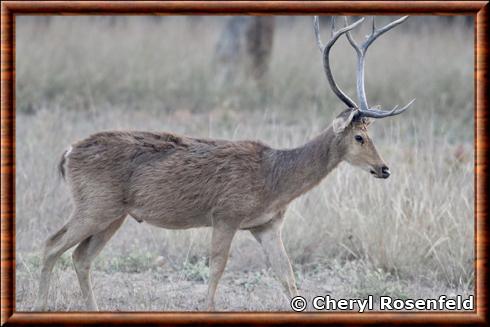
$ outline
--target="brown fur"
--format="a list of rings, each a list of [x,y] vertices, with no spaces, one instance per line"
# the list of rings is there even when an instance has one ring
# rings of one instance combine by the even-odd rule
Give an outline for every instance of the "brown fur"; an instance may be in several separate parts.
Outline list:
[[[263,197],[264,187],[261,166],[263,154],[269,148],[259,143],[247,141],[239,142],[232,142],[186,138],[164,133],[126,132],[107,132],[97,134],[73,145],[73,151],[68,155],[67,169],[75,203],[86,201],[95,195],[97,203],[119,208],[141,220],[168,228],[185,228],[203,226],[211,226],[213,217],[233,214],[242,216],[253,211]]]
[[[290,202],[316,185],[343,160],[379,172],[384,163],[377,153],[367,133],[367,122],[357,120],[347,111],[340,114],[331,126],[313,140],[298,148],[283,150],[274,149],[255,141],[234,141],[199,139],[164,133],[126,131],[97,133],[72,145],[71,149],[63,155],[59,165],[69,184],[75,207],[70,221],[46,243],[46,247],[38,301],[39,308],[45,308],[51,270],[58,257],[70,247],[79,244],[73,255],[78,278],[89,308],[96,310],[97,306],[92,291],[89,276],[91,262],[122,223],[127,215],[160,227],[176,229],[209,226],[213,227],[210,266],[210,276],[207,304],[209,309],[214,308],[214,294],[228,257],[229,246],[237,229],[249,229],[263,246],[273,269],[290,296],[297,294],[294,277],[280,237],[280,232],[285,211]],[[366,142],[361,146],[355,139],[355,135],[362,135]]]
[[[77,244],[73,257],[79,283],[88,307],[92,310],[98,310],[90,280],[90,266],[96,256],[129,215],[140,221],[166,228],[186,228],[208,226],[213,227],[210,256],[210,274],[206,303],[208,311],[214,309],[214,296],[227,261],[232,240],[238,229],[248,229],[263,247],[270,265],[289,296],[297,295],[294,275],[281,238],[281,228],[288,203],[315,186],[342,161],[361,167],[377,177],[387,178],[390,173],[367,133],[368,121],[361,116],[380,118],[401,113],[414,101],[396,112],[381,113],[369,110],[365,96],[363,74],[358,75],[358,95],[365,110],[360,110],[334,83],[329,66],[328,51],[340,34],[324,47],[319,36],[318,17],[314,24],[318,44],[324,54],[324,66],[327,78],[333,90],[350,109],[344,110],[322,134],[300,147],[288,150],[273,149],[259,142],[197,139],[165,133],[133,132],[105,132],[96,134],[75,144],[63,156],[59,165],[60,173],[67,176],[75,206],[74,211],[66,225],[46,242],[36,308],[46,309],[51,274],[55,263],[62,253]],[[272,19],[256,18],[254,27],[247,34],[249,41],[248,52],[257,48],[254,77],[261,77],[269,57],[274,23]],[[228,37],[242,30],[248,19],[238,18],[230,22],[230,33],[226,33],[218,48],[224,58],[233,58],[234,50],[238,48],[236,38]],[[260,30],[270,31],[269,36],[259,38]],[[364,54],[357,50],[362,62]],[[358,22],[350,25],[350,30],[356,26]]]
[[[56,242],[58,240],[65,234],[67,230],[66,226],[64,226],[54,234],[48,238],[49,239],[45,242],[48,244],[52,244]]]

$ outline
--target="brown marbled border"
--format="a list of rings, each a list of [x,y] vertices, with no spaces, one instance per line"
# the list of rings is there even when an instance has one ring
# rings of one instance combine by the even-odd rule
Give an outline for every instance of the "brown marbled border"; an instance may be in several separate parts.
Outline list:
[[[487,114],[488,82],[488,24],[489,14],[488,1],[283,1],[143,1],[135,2],[113,1],[4,1],[1,5],[1,325],[40,325],[125,324],[170,325],[200,323],[213,324],[288,324],[292,325],[333,323],[338,324],[395,323],[399,324],[430,323],[457,324],[488,324],[487,293],[487,257],[488,231],[486,193],[488,168],[486,157],[488,150]],[[475,186],[476,304],[476,310],[468,313],[365,313],[361,314],[343,313],[244,313],[236,312],[216,313],[188,312],[157,312],[42,313],[15,312],[15,65],[15,15],[71,14],[75,15],[92,14],[170,15],[175,14],[258,14],[301,14],[308,15],[313,13],[358,14],[397,14],[406,13],[420,15],[475,15]]]

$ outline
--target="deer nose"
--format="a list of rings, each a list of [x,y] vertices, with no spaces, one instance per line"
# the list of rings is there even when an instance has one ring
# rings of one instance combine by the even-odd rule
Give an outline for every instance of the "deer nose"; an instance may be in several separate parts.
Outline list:
[[[385,179],[389,177],[390,176],[390,172],[389,167],[385,166],[382,166],[381,170],[382,174],[382,178],[386,178]]]

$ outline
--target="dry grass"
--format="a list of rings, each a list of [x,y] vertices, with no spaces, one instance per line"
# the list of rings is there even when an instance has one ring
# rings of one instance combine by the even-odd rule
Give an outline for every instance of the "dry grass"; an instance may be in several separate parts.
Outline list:
[[[63,150],[72,142],[100,130],[125,128],[175,132],[188,135],[232,139],[259,139],[275,147],[297,147],[326,127],[342,106],[328,89],[321,67],[321,60],[314,41],[310,18],[279,21],[268,84],[260,96],[252,82],[242,81],[220,88],[213,83],[212,50],[224,18],[205,18],[191,25],[187,18],[166,18],[156,24],[135,16],[113,28],[102,21],[79,17],[57,17],[44,27],[33,23],[33,18],[20,17],[17,23],[17,71],[16,190],[17,308],[31,311],[39,269],[39,256],[43,241],[67,220],[71,207],[66,187],[56,175],[56,164]],[[370,49],[367,65],[367,90],[370,102],[390,106],[416,97],[417,101],[411,110],[399,117],[378,122],[371,127],[371,134],[393,173],[390,179],[380,181],[357,169],[342,165],[313,191],[293,202],[288,211],[284,232],[285,245],[295,267],[302,293],[319,295],[330,291],[334,296],[397,295],[403,297],[433,297],[442,294],[473,294],[474,276],[473,31],[458,24],[442,26],[436,17],[410,19],[405,26],[386,35]],[[195,310],[204,294],[207,272],[208,230],[167,231],[128,220],[97,260],[94,273],[95,291],[102,308],[109,310]],[[287,300],[279,304],[280,288],[264,270],[263,256],[251,237],[243,231],[235,240],[227,274],[218,294],[218,307],[231,310],[287,310]],[[67,254],[59,265],[50,301],[55,310],[81,309],[81,302],[70,259]],[[339,84],[350,94],[354,94],[354,54],[344,39],[333,51],[333,69]]]

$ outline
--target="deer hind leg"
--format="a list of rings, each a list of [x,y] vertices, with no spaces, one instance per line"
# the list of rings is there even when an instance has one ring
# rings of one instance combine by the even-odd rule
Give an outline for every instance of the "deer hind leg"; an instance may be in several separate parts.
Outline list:
[[[104,230],[85,239],[78,245],[72,255],[75,268],[81,289],[83,297],[84,298],[88,309],[92,311],[98,311],[97,304],[93,292],[90,277],[90,270],[93,261],[110,239],[120,227],[125,220],[125,216],[121,217],[113,222]]]
[[[215,307],[214,304],[214,298],[218,283],[224,271],[228,258],[230,246],[237,229],[220,222],[213,227],[212,236],[210,260],[210,272],[206,304],[208,311],[213,311]]]
[[[36,311],[46,310],[50,283],[52,271],[56,262],[63,253],[75,245],[106,227],[111,221],[105,222],[105,225],[96,219],[93,212],[89,212],[75,209],[68,223],[46,241],[43,258],[41,274],[39,284],[38,298],[36,304]]]
[[[263,248],[267,258],[268,263],[274,272],[277,278],[281,283],[286,294],[292,298],[298,294],[294,274],[288,257],[281,238],[281,226],[280,221],[276,220],[262,226],[257,227],[250,230],[253,235]]]

